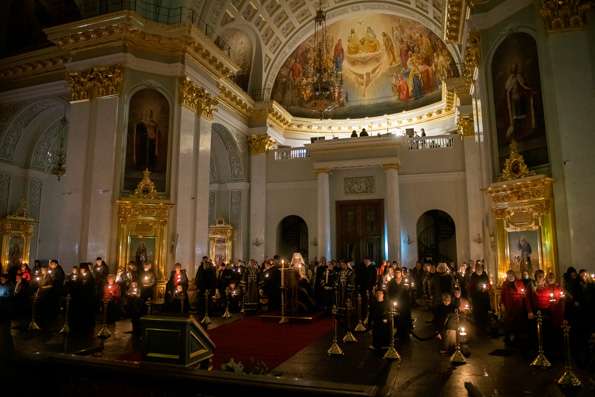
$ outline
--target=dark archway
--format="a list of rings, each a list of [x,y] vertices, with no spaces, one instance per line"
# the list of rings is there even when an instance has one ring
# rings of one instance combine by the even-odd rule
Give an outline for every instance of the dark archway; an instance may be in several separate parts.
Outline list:
[[[281,257],[290,258],[294,252],[300,252],[306,261],[308,257],[308,229],[306,223],[301,217],[295,215],[291,215],[282,219],[278,227],[277,252]]]
[[[418,259],[434,262],[456,262],[457,257],[456,246],[456,230],[454,221],[448,213],[440,210],[429,210],[419,217],[417,225]]]

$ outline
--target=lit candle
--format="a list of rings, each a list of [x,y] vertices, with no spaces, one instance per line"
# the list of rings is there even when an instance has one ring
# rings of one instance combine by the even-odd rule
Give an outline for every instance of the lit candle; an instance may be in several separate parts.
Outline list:
[[[464,306],[464,310],[469,310],[469,304],[465,304]]]
[[[564,298],[565,295],[563,290],[562,292],[561,290],[560,294],[560,298]]]
[[[524,296],[525,292],[525,289],[523,288],[521,288],[521,292]]]
[[[482,290],[486,290],[487,289],[487,285],[484,283],[482,283],[481,286]]]
[[[460,336],[464,336],[468,335],[466,333],[465,327],[460,327],[459,330],[459,334]]]

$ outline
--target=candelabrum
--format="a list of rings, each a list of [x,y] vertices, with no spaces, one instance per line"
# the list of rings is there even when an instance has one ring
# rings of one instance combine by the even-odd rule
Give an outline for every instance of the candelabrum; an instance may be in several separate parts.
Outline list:
[[[550,367],[551,365],[550,361],[546,357],[544,354],[543,345],[543,317],[541,311],[537,311],[536,322],[537,333],[538,349],[538,353],[536,358],[531,362],[530,366],[544,368]]]
[[[60,329],[59,334],[63,335],[67,335],[70,333],[69,320],[69,311],[70,309],[71,295],[69,294],[68,293],[65,299],[65,306],[64,323],[63,327]]]
[[[222,316],[222,318],[227,319],[231,318],[231,314],[229,310],[230,294],[229,290],[226,290],[226,303],[225,310]]]
[[[365,332],[366,328],[363,323],[362,318],[362,298],[361,293],[358,293],[357,300],[358,321],[358,323],[354,329],[355,332]]]
[[[108,303],[109,305],[110,300],[111,299],[107,298],[103,300],[103,307],[102,326],[98,333],[97,332],[97,337],[103,340],[108,338],[112,335],[108,328],[107,325]]]
[[[389,312],[391,318],[390,325],[390,343],[389,347],[382,358],[389,360],[401,360],[400,356],[396,348],[396,339],[395,335],[396,333],[395,322],[394,320],[396,313],[397,302],[392,302]]]
[[[343,342],[346,343],[356,343],[357,341],[356,337],[355,337],[351,331],[351,318],[352,306],[351,299],[347,297],[346,304],[346,332],[343,338]]]
[[[31,321],[28,328],[31,331],[40,331],[41,329],[39,325],[37,324],[36,319],[36,312],[37,306],[39,299],[39,292],[41,287],[38,287],[38,288],[34,296],[32,303],[32,310]]]
[[[205,291],[204,301],[205,309],[204,316],[201,322],[204,327],[206,328],[211,322],[208,311],[209,311],[209,291],[207,288]]]
[[[455,337],[456,342],[455,345],[455,350],[450,359],[451,364],[458,365],[465,364],[466,362],[465,358],[461,350],[460,336],[466,335],[464,328],[460,328],[460,317],[459,310],[455,308],[456,324],[456,328],[457,326]]]
[[[288,323],[288,319],[286,316],[286,289],[283,285],[281,288],[281,318],[279,322],[279,324],[281,324]]]
[[[333,322],[332,320],[333,330],[333,336],[332,343],[328,350],[327,349],[327,354],[331,356],[341,356],[345,355],[338,343],[338,332],[337,311],[337,307],[335,303],[332,308]]]
[[[565,387],[580,387],[582,384],[578,377],[574,373],[572,369],[571,355],[570,348],[570,327],[565,319],[562,326],[563,332],[566,355],[565,360],[564,371],[557,381],[558,385]]]

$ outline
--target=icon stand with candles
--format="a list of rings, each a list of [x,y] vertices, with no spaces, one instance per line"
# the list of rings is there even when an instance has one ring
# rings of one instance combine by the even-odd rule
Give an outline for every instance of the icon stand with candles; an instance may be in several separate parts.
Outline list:
[[[229,311],[230,293],[228,289],[226,291],[226,307],[224,312],[221,318],[228,319],[232,317],[230,311]]]
[[[350,329],[351,325],[351,314],[352,308],[351,299],[347,297],[346,306],[346,332],[343,338],[343,342],[346,343],[356,343],[357,341],[356,337],[353,334]]]
[[[362,298],[361,293],[358,293],[357,300],[358,319],[358,323],[354,329],[355,332],[364,332],[366,331],[366,327],[364,325],[362,321]]]
[[[29,331],[40,331],[41,329],[39,325],[37,324],[36,319],[36,312],[39,299],[39,292],[41,287],[38,287],[38,288],[34,296],[32,304],[32,312],[31,321],[28,327]]]
[[[456,339],[455,350],[450,359],[451,364],[456,365],[461,365],[466,363],[465,358],[461,350],[460,336],[467,336],[465,328],[460,326],[460,319],[459,310],[455,308],[456,324],[457,329],[455,337]]]
[[[208,326],[211,322],[211,320],[208,313],[209,309],[209,291],[207,288],[205,291],[205,303],[204,301],[205,307],[205,313],[201,323],[205,328],[208,328]]]
[[[558,385],[565,387],[580,387],[582,384],[578,377],[574,373],[572,369],[571,355],[570,348],[570,327],[565,319],[562,326],[563,330],[564,341],[566,353],[564,371],[557,381]]]
[[[285,271],[284,260],[282,260],[281,263],[281,318],[279,322],[279,324],[283,324],[288,323],[288,319],[286,316],[286,298],[285,277]]]
[[[538,347],[538,354],[536,358],[531,362],[530,366],[535,367],[546,368],[551,366],[551,364],[544,354],[543,345],[543,337],[542,333],[543,321],[543,317],[541,311],[537,311],[536,322],[537,331]]]
[[[60,329],[59,334],[62,335],[69,335],[70,331],[69,322],[69,317],[70,303],[72,298],[71,297],[70,293],[66,295],[65,302],[65,307],[64,324],[62,328]]]
[[[397,302],[393,301],[391,306],[392,306],[389,312],[391,317],[390,326],[390,334],[391,342],[388,349],[384,354],[383,359],[390,360],[396,360],[398,361],[402,359],[396,349],[396,340],[395,336],[396,332],[394,318],[396,314]]]
[[[337,311],[337,307],[335,303],[332,308],[333,319],[332,323],[333,325],[333,337],[331,347],[327,350],[327,354],[331,356],[343,356],[344,352],[338,344],[338,332]]]

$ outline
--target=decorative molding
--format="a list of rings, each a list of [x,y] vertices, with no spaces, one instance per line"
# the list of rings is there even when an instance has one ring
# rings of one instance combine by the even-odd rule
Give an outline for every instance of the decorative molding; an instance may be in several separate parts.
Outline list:
[[[237,86],[228,80],[219,80],[217,83],[217,87],[219,91],[218,97],[221,101],[221,102],[226,104],[247,118],[249,118],[254,108],[253,100]]]
[[[464,65],[463,76],[470,87],[473,83],[474,79],[476,75],[475,70],[479,66],[480,58],[480,36],[479,32],[475,31],[470,31],[468,34],[465,47],[464,58]]]
[[[270,150],[275,148],[277,142],[267,134],[263,134],[261,135],[251,135],[248,140],[248,144],[251,155],[256,155],[265,153]]]
[[[0,63],[0,81],[4,80],[17,81],[48,74],[49,73],[63,71],[65,68],[65,64],[71,60],[71,57],[66,54],[61,50],[55,47],[50,47],[3,59]]]
[[[506,181],[523,178],[534,175],[533,171],[530,171],[524,160],[523,156],[518,152],[516,142],[512,141],[509,147],[509,155],[504,164],[500,178],[499,177],[500,181]]]
[[[122,65],[111,65],[107,66],[100,66],[81,71],[67,72],[66,79],[70,89],[70,100],[73,101],[87,100],[99,97],[118,95],[121,93],[123,78],[123,69]]]
[[[460,44],[464,30],[464,26],[467,16],[468,11],[467,10],[468,5],[466,0],[444,0],[444,15],[445,17],[443,29],[443,37],[446,42]]]
[[[459,134],[463,136],[475,136],[474,125],[474,119],[472,114],[459,114],[457,121],[457,129]]]
[[[216,110],[216,107],[218,103],[217,99],[207,92],[204,88],[197,85],[187,77],[180,79],[180,103],[184,106],[191,110],[201,117],[211,120],[213,119],[213,114]]]
[[[375,180],[374,176],[365,176],[361,177],[344,177],[344,194],[366,194],[375,193]]]
[[[396,163],[386,163],[382,165],[382,167],[386,172],[386,170],[395,169],[398,171],[400,168],[400,163],[398,162],[394,162]]]
[[[557,32],[583,29],[587,22],[587,17],[592,5],[592,0],[541,0],[541,6],[540,13],[544,21],[546,28],[549,32]]]

